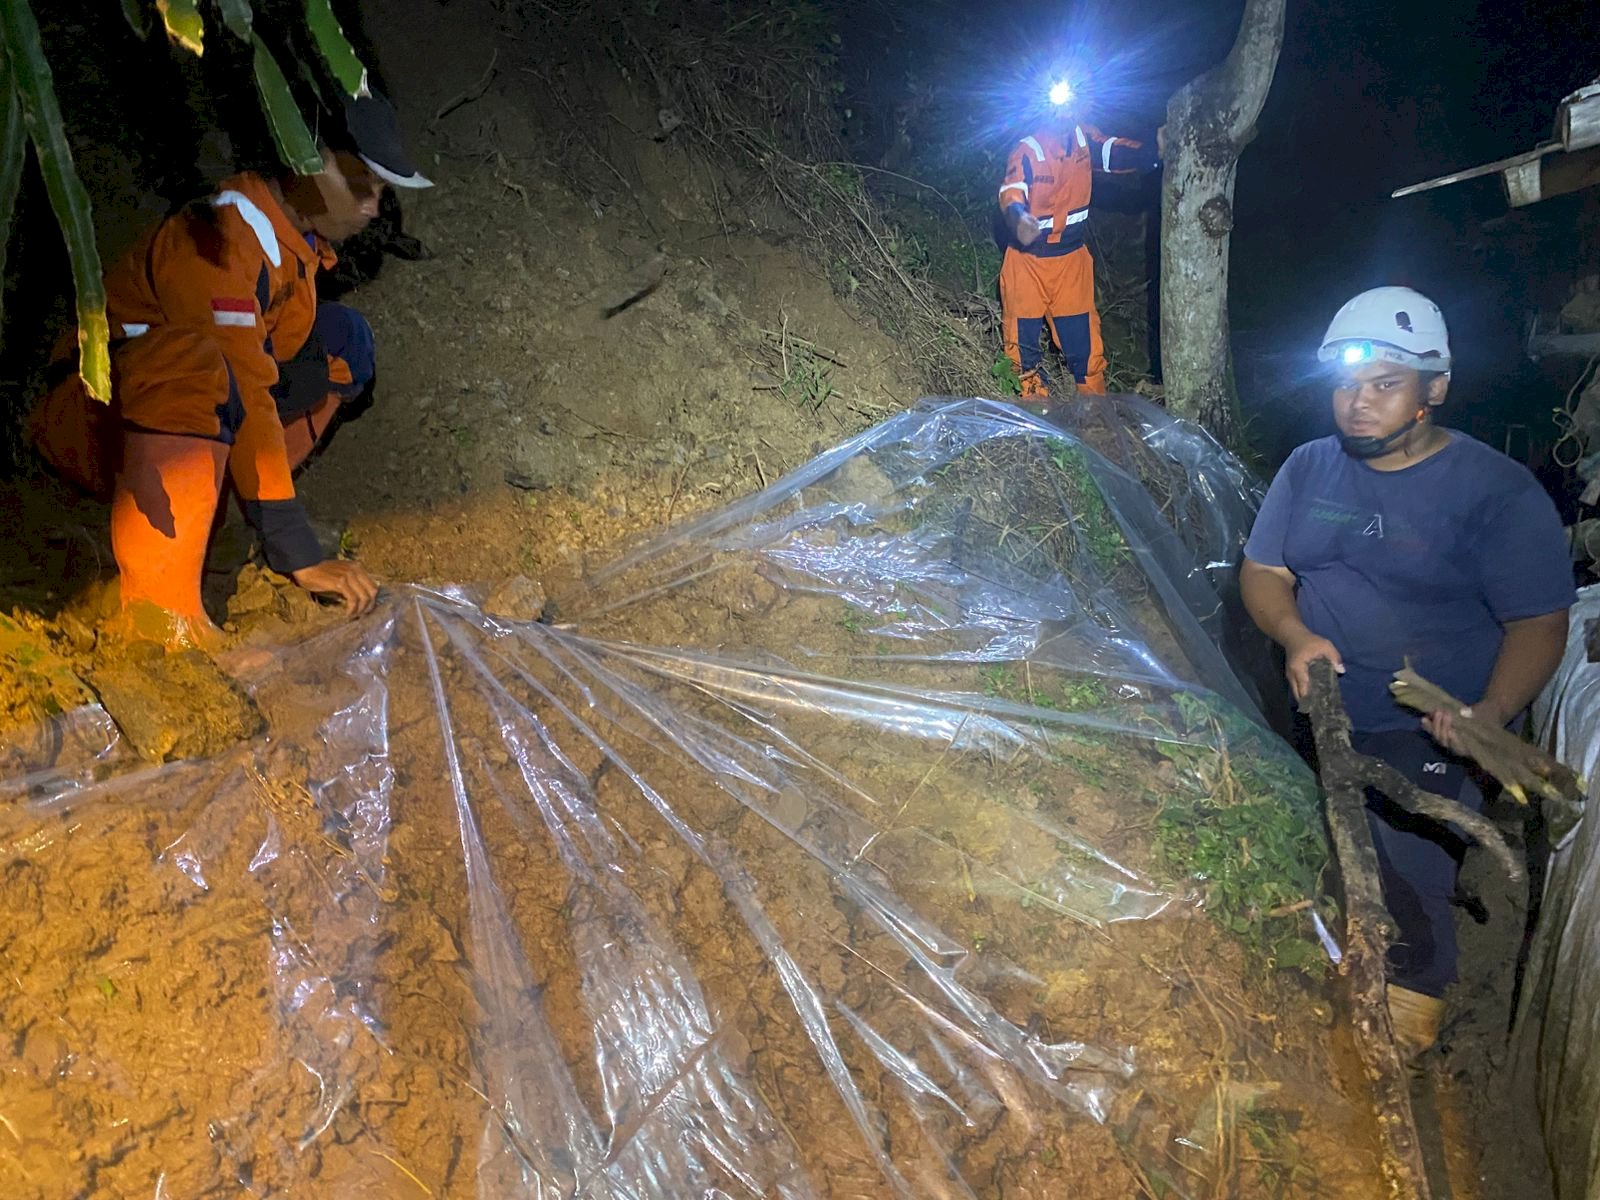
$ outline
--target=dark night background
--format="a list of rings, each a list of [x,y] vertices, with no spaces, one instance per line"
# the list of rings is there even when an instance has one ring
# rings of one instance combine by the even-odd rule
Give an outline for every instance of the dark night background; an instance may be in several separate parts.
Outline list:
[[[1298,442],[1332,430],[1323,385],[1309,374],[1325,323],[1344,300],[1366,287],[1403,282],[1432,296],[1446,310],[1457,364],[1445,421],[1503,448],[1508,425],[1528,425],[1530,439],[1517,432],[1511,452],[1539,467],[1555,435],[1548,418],[1582,363],[1533,365],[1520,352],[1525,321],[1533,309],[1556,310],[1592,260],[1600,205],[1579,193],[1511,211],[1495,175],[1400,201],[1387,198],[1393,188],[1525,150],[1549,136],[1558,100],[1600,73],[1600,42],[1592,0],[1290,0],[1284,49],[1255,141],[1242,156],[1236,199],[1231,291],[1239,388],[1252,448],[1272,467]],[[865,106],[919,84],[932,92],[952,137],[1002,153],[1051,65],[1063,61],[1090,84],[1090,119],[1108,132],[1150,137],[1173,91],[1228,52],[1244,5],[1239,1],[1141,0],[1135,3],[1014,4],[998,9],[948,0],[925,4],[864,6],[846,33],[845,58],[853,93]],[[1097,186],[1097,203],[1113,208],[1158,211],[1157,183],[1141,188]]]

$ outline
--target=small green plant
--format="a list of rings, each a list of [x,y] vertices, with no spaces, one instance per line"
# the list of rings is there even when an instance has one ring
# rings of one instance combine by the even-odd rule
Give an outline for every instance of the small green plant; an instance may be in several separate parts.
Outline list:
[[[840,256],[831,262],[829,272],[830,283],[836,295],[846,297],[854,295],[862,286],[849,259]]]
[[[1015,365],[1007,355],[999,353],[990,367],[990,375],[995,380],[998,390],[1005,396],[1019,396],[1021,392],[1021,380]]]
[[[985,695],[992,698],[1015,699],[1021,695],[1021,689],[1013,670],[1007,664],[994,664],[979,670]]]
[[[839,627],[852,634],[860,634],[863,628],[861,623],[859,614],[853,609],[849,609],[837,623]]]
[[[858,200],[863,197],[865,190],[863,181],[859,170],[851,164],[842,162],[831,162],[819,168],[820,176],[826,187],[838,194],[851,200]]]
[[[779,388],[780,394],[789,401],[800,405],[816,414],[837,393],[831,382],[832,365],[804,347],[791,347],[787,354],[787,373]]]
[[[1305,1163],[1294,1132],[1298,1122],[1298,1114],[1272,1109],[1250,1107],[1237,1117],[1237,1129],[1254,1151],[1261,1183],[1271,1194],[1279,1196],[1309,1194],[1315,1187],[1316,1175],[1311,1166]]]
[[[1062,707],[1070,711],[1081,711],[1097,709],[1105,706],[1108,700],[1106,688],[1102,680],[1089,678],[1071,681],[1063,685],[1062,694]]]

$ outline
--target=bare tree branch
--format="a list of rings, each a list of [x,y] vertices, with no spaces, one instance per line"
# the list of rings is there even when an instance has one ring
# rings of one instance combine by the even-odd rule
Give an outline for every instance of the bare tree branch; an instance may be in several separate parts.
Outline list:
[[[1574,771],[1539,748],[1497,726],[1474,717],[1457,715],[1454,720],[1456,739],[1464,752],[1498,780],[1520,803],[1527,804],[1529,790],[1557,804],[1582,805],[1585,794],[1584,784]],[[1424,713],[1445,711],[1459,714],[1466,706],[1441,688],[1417,674],[1409,666],[1397,673],[1389,687],[1397,702]]]
[[[1349,985],[1353,1028],[1358,1052],[1372,1082],[1374,1108],[1383,1141],[1383,1166],[1391,1200],[1427,1200],[1431,1197],[1410,1098],[1405,1066],[1395,1044],[1386,991],[1386,957],[1396,931],[1382,900],[1377,854],[1367,816],[1365,794],[1373,761],[1356,753],[1350,743],[1350,724],[1339,697],[1331,663],[1321,659],[1312,663],[1307,710],[1312,725],[1327,802],[1326,813],[1344,892],[1346,921],[1342,969]]]

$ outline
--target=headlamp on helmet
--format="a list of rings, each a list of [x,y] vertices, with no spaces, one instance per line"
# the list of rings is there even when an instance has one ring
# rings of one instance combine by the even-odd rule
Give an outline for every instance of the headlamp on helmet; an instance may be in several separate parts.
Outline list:
[[[1374,362],[1388,362],[1423,371],[1447,373],[1451,368],[1451,354],[1444,317],[1436,304],[1410,288],[1384,287],[1366,291],[1343,305],[1329,326],[1318,351],[1319,360],[1348,368]]]
[[[1059,107],[1068,104],[1074,97],[1074,90],[1070,82],[1065,79],[1059,79],[1052,83],[1049,89],[1048,96],[1052,105]]]

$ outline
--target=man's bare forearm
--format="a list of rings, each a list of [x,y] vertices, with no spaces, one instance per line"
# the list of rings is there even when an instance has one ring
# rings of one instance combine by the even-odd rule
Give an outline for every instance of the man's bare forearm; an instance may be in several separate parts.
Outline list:
[[[1300,618],[1292,577],[1278,570],[1245,559],[1241,571],[1241,593],[1247,610],[1259,629],[1285,649],[1311,633]]]
[[[1503,723],[1520,712],[1535,699],[1554,675],[1564,653],[1568,629],[1568,615],[1566,610],[1545,615],[1507,623],[1503,642],[1484,693],[1474,708],[1487,710],[1497,722]]]

